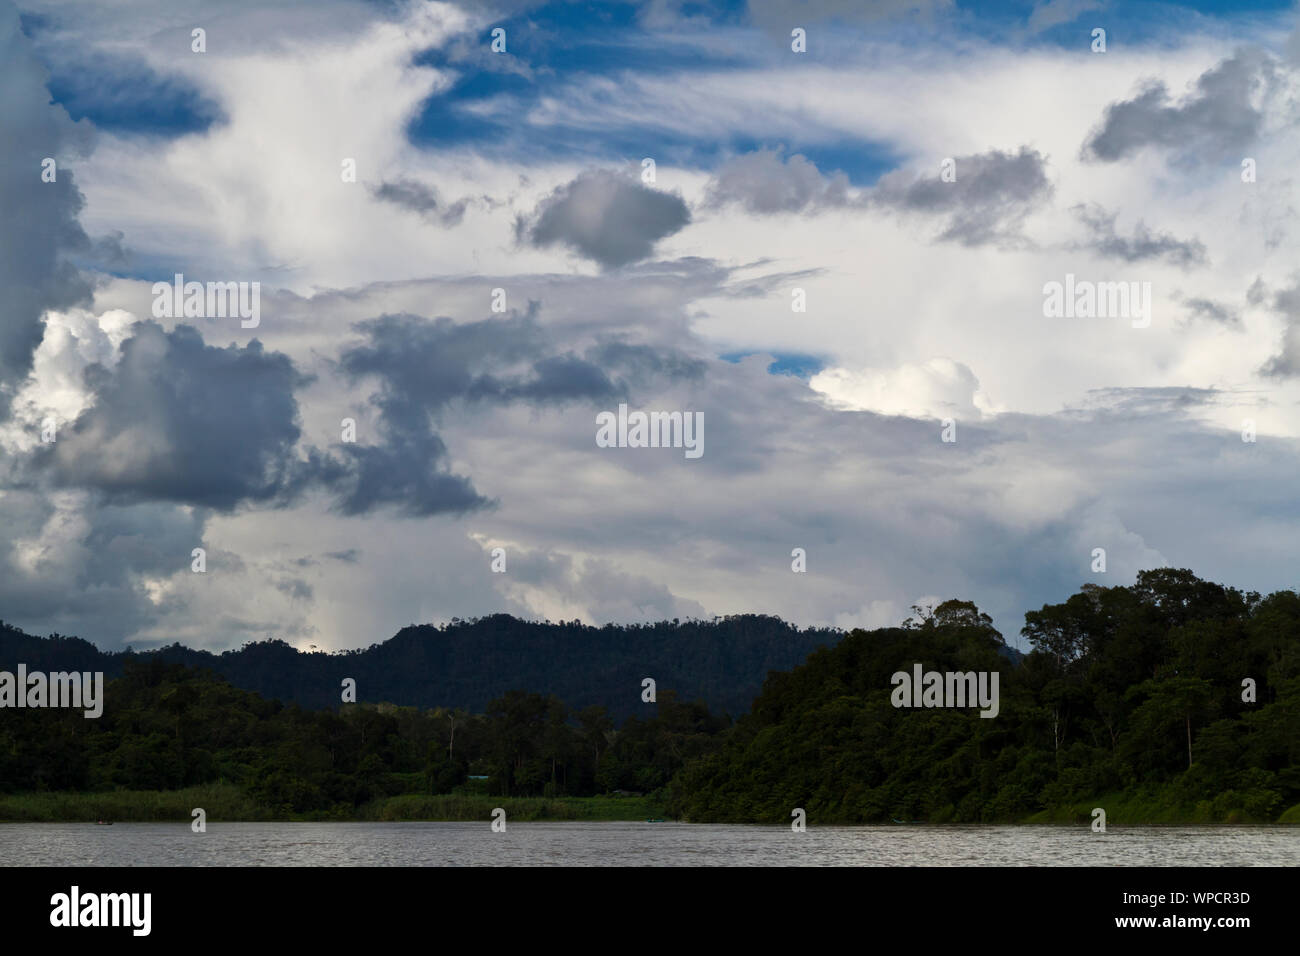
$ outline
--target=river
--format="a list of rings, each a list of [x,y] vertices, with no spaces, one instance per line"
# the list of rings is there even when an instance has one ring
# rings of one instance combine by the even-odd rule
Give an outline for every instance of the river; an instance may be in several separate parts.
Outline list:
[[[1022,865],[1045,866],[1300,866],[1300,826],[1112,826],[1104,833],[1093,833],[1088,826],[909,826],[811,827],[797,834],[787,826],[765,826],[607,822],[508,823],[506,832],[496,833],[483,823],[209,823],[205,833],[193,833],[188,823],[48,824],[0,824],[0,866],[225,866],[480,865],[803,866]]]

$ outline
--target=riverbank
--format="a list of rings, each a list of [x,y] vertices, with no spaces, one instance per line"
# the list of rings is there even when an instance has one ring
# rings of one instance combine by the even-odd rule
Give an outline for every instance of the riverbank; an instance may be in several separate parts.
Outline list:
[[[225,783],[168,791],[115,791],[96,793],[36,793],[0,795],[0,822],[190,822],[194,808],[202,808],[209,822],[330,821],[379,822],[469,822],[489,820],[495,807],[504,808],[509,821],[641,821],[665,817],[663,805],[650,797],[595,796],[591,797],[503,797],[484,794],[400,795],[378,799],[348,812],[297,814],[260,805],[240,789]],[[1275,815],[1252,812],[1229,797],[1187,805],[1168,805],[1149,795],[1111,794],[1041,811],[1019,819],[990,822],[1036,825],[1091,824],[1094,808],[1104,808],[1108,825],[1151,825],[1300,824],[1300,804]],[[942,826],[951,820],[910,820]]]
[[[96,793],[50,793],[0,794],[0,822],[190,822],[194,808],[203,808],[208,822],[321,821],[363,821],[386,822],[409,821],[468,822],[489,820],[495,807],[504,808],[508,821],[641,821],[663,817],[662,807],[648,797],[500,797],[482,794],[425,795],[409,794],[378,799],[346,813],[296,814],[262,806],[237,787],[219,784],[170,791],[115,791]]]
[[[1248,800],[1234,799],[1240,795],[1231,792],[1213,800],[1204,800],[1193,803],[1170,803],[1149,794],[1129,794],[1115,793],[1038,812],[1027,817],[1021,822],[1033,824],[1091,823],[1095,808],[1104,809],[1106,825],[1175,825],[1300,824],[1300,805],[1289,808],[1279,814]]]

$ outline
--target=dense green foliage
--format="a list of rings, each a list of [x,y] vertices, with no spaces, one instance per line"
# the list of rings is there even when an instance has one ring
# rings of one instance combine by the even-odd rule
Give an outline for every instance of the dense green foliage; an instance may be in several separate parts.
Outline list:
[[[1296,821],[1300,799],[1300,595],[1286,590],[1264,598],[1200,580],[1187,571],[1162,569],[1142,573],[1131,587],[1085,586],[1067,601],[1027,614],[1023,633],[1034,650],[1023,657],[1010,651],[988,617],[968,602],[948,601],[896,628],[852,633],[788,671],[771,671],[749,712],[735,724],[699,703],[683,704],[661,679],[657,704],[641,704],[635,679],[637,714],[621,722],[599,704],[571,710],[555,696],[510,689],[487,701],[481,711],[366,703],[311,710],[239,689],[219,674],[178,663],[165,653],[116,657],[122,675],[109,683],[102,718],[87,720],[78,709],[0,711],[0,795],[0,805],[19,819],[47,819],[122,800],[124,792],[151,791],[122,819],[170,813],[170,793],[196,793],[241,818],[479,819],[486,804],[513,799],[525,815],[579,819],[636,817],[640,804],[581,803],[603,794],[643,793],[670,815],[696,821],[788,822],[792,808],[803,807],[810,822],[1077,820],[1103,805],[1114,822]],[[891,700],[893,673],[924,671],[998,673],[999,713],[984,719],[976,708],[899,708]],[[733,618],[693,660],[708,658],[751,626],[762,648],[774,632],[769,618]],[[70,639],[51,639],[20,658],[32,669],[62,669]],[[614,680],[589,663],[570,676],[612,688],[640,668]],[[410,648],[438,644],[438,639],[398,636],[395,660],[411,663]],[[546,632],[546,640],[589,646],[584,630]],[[333,667],[350,655],[295,655],[293,659]],[[741,671],[772,650],[736,653]],[[255,654],[283,658],[284,646],[258,645]],[[1242,699],[1246,678],[1255,681],[1255,700]],[[645,631],[646,635],[678,633],[676,624]],[[725,675],[732,664],[719,658],[713,673]],[[627,648],[612,651],[601,660],[624,659]]]
[[[515,822],[539,820],[556,821],[640,821],[662,817],[663,809],[658,801],[650,797],[612,796],[570,797],[505,797],[493,795],[456,794],[452,795],[400,795],[376,801],[362,808],[360,815],[362,819],[387,822],[424,820],[478,822],[489,820],[493,810],[498,807],[505,810],[509,821]]]
[[[312,709],[340,707],[342,679],[356,680],[358,701],[391,701],[415,707],[452,707],[482,713],[491,701],[520,686],[560,698],[575,708],[602,706],[618,721],[640,712],[641,679],[650,675],[663,687],[675,688],[685,699],[704,699],[714,711],[737,714],[747,709],[769,670],[793,668],[818,646],[834,643],[842,634],[830,629],[798,629],[772,616],[738,615],[707,621],[665,621],[657,624],[593,627],[574,622],[534,623],[499,614],[472,621],[456,621],[443,627],[409,626],[384,643],[336,654],[302,653],[280,640],[258,641],[219,655],[175,645],[139,654],[102,652],[85,640],[55,635],[41,639],[0,623],[0,668],[12,668],[19,660],[35,671],[101,671],[111,678],[122,674],[126,662],[137,656],[210,669],[237,687]]]
[[[630,718],[618,730],[602,708],[592,706],[572,715],[559,700],[516,690],[489,704],[486,713],[362,704],[312,712],[234,688],[218,676],[153,657],[126,661],[124,676],[109,682],[102,717],[90,720],[71,709],[6,709],[0,722],[0,792],[137,790],[165,791],[220,782],[235,785],[267,812],[275,815],[317,813],[351,818],[369,801],[401,794],[446,794],[461,788],[512,796],[580,796],[619,791],[646,792],[662,788],[687,759],[698,754],[729,722],[710,715],[703,704],[681,704],[672,691],[661,691],[656,704],[642,704],[647,716]]]
[[[169,821],[184,824],[192,819],[191,813],[194,808],[203,808],[209,820],[239,821],[243,822],[270,820],[274,815],[251,799],[247,793],[231,784],[211,784],[172,790],[115,790],[92,792],[61,791],[12,794],[0,793],[0,822],[84,822],[88,821],[139,822]]]
[[[1262,598],[1202,581],[1186,570],[1160,569],[1142,573],[1133,587],[1088,586],[1065,602],[1028,614],[1023,632],[1035,649],[1015,668],[997,654],[1003,640],[972,604],[952,601],[898,629],[852,633],[833,648],[818,651],[794,672],[770,675],[750,714],[740,719],[719,751],[691,764],[674,782],[670,811],[697,821],[785,821],[798,806],[815,822],[1014,820],[1109,793],[1145,794],[1169,807],[1173,816],[1273,820],[1300,799],[1300,596],[1288,591]],[[891,673],[910,670],[916,661],[936,671],[1000,670],[1001,708],[997,718],[983,719],[975,709],[907,709],[891,705]],[[1244,678],[1257,681],[1257,702],[1243,702]]]
[[[257,804],[246,792],[231,784],[213,784],[176,790],[158,791],[119,790],[95,792],[0,793],[0,822],[55,822],[103,820],[117,822],[173,822],[184,826],[191,821],[192,808],[204,808],[207,821],[317,820],[331,815],[309,811],[299,814],[282,807],[274,809]],[[345,815],[349,820],[398,821],[443,821],[486,822],[498,806],[504,809],[510,822],[537,820],[636,821],[663,816],[661,803],[649,797],[607,796],[579,797],[509,797],[485,794],[459,793],[446,795],[407,794],[378,798]]]

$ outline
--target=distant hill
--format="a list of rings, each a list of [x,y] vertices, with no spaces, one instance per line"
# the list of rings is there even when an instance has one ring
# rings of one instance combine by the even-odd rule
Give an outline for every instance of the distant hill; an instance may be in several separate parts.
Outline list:
[[[489,701],[515,689],[556,695],[573,709],[602,704],[616,720],[639,712],[642,678],[654,677],[658,691],[675,690],[683,701],[703,699],[712,711],[738,715],[748,710],[770,670],[787,670],[802,663],[815,648],[837,644],[844,635],[835,629],[799,629],[773,616],[739,615],[707,621],[663,622],[646,625],[584,626],[577,622],[535,623],[500,614],[472,621],[404,628],[388,641],[357,651],[302,653],[281,640],[263,641],[220,654],[175,645],[135,655],[211,669],[237,687],[309,708],[338,707],[343,678],[356,679],[358,700],[424,707],[456,707],[482,713]],[[118,676],[131,652],[104,652],[79,637],[37,637],[0,623],[0,669],[11,670],[21,661],[31,670],[103,671],[109,678]]]

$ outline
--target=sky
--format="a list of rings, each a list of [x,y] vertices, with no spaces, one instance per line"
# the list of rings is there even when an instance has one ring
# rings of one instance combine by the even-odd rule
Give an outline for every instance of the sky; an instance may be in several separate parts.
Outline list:
[[[1296,481],[1300,432],[1300,235],[1295,231],[1300,45],[1294,8],[1278,3],[964,3],[951,0],[481,3],[143,0],[123,7],[75,0],[0,4],[0,619],[36,633],[76,634],[109,649],[180,643],[219,650],[270,637],[326,650],[370,646],[406,626],[496,613],[598,624],[763,612],[803,626],[884,627],[950,597],[975,602],[1015,644],[1027,610],[1062,601],[1084,584],[1131,585],[1138,570],[1173,565],[1248,591],[1293,589],[1300,542]],[[698,453],[598,441],[598,421],[621,408],[700,421]],[[243,284],[256,315],[169,302],[175,275],[187,282]]]

